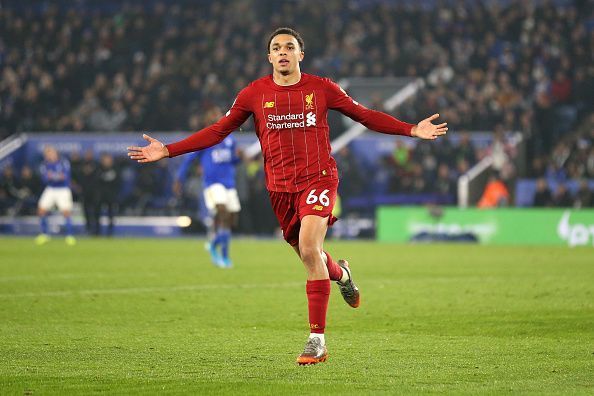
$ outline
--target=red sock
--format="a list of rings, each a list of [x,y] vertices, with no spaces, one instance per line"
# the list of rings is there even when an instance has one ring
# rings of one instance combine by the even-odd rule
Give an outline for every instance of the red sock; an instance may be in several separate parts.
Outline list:
[[[328,252],[324,251],[326,255],[327,259],[327,263],[326,264],[328,271],[330,280],[337,281],[341,279],[343,274],[342,269],[332,258]]]
[[[308,301],[309,320],[311,332],[323,334],[325,328],[326,316],[330,292],[330,279],[325,279],[323,280],[308,280],[306,286],[306,290]]]

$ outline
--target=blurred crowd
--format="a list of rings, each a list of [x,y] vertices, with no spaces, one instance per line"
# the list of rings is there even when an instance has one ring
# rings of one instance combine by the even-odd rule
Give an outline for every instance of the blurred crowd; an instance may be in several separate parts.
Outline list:
[[[456,204],[457,188],[456,181],[458,177],[466,172],[477,160],[481,156],[486,154],[486,150],[476,147],[472,141],[469,134],[463,133],[455,144],[451,140],[443,139],[438,145],[428,141],[419,141],[413,146],[407,145],[401,140],[397,140],[394,149],[372,164],[362,163],[349,147],[345,147],[335,155],[341,177],[340,194],[346,199],[366,193],[374,192],[378,194],[410,194],[411,198],[410,204],[418,203],[413,200],[424,196],[426,201],[434,201],[434,203],[451,204]]]
[[[61,155],[69,160],[71,167],[71,186],[74,200],[81,214],[85,218],[86,232],[90,235],[113,234],[113,218],[118,215],[134,216],[187,215],[197,220],[203,219],[204,215],[201,170],[198,160],[191,169],[181,191],[177,191],[173,188],[174,174],[165,161],[139,167],[133,162],[123,157],[116,158],[106,153],[98,155],[90,150],[83,153],[73,152],[69,155]],[[261,157],[243,161],[238,167],[237,176],[237,188],[243,209],[240,215],[240,231],[263,234],[271,232],[277,227],[270,208],[268,195],[265,188],[263,168]],[[44,187],[39,173],[40,157],[35,166],[24,165],[18,172],[12,165],[4,166],[0,175],[0,216],[36,215],[37,204]],[[103,215],[107,220],[107,227],[101,227],[100,220]]]
[[[594,177],[594,8],[591,1],[543,2],[511,2],[508,7],[502,7],[498,1],[486,6],[464,7],[462,1],[455,7],[441,7],[423,14],[423,25],[431,26],[430,32],[418,47],[428,60],[438,59],[419,75],[425,76],[426,88],[398,109],[397,115],[405,119],[419,119],[425,114],[438,112],[457,129],[493,131],[496,135],[490,152],[477,153],[479,158],[488,153],[495,155],[494,167],[512,194],[516,177],[544,178],[547,184],[565,183]],[[525,155],[521,156],[505,142],[512,131],[521,131]],[[555,205],[570,206],[567,200],[557,199]],[[430,162],[425,158],[416,163],[418,167]]]
[[[594,192],[585,179],[581,179],[575,190],[571,190],[566,183],[562,182],[558,183],[554,189],[551,188],[545,178],[538,178],[536,185],[536,191],[534,195],[533,202],[533,207],[572,207],[577,209],[582,208],[594,208]]]
[[[594,113],[590,113],[576,130],[561,137],[556,141],[551,152],[546,158],[538,157],[534,158],[527,176],[537,179],[537,191],[534,201],[534,206],[546,207],[553,206],[594,207],[594,192],[587,180],[594,180]],[[572,190],[569,185],[579,186]]]
[[[115,161],[113,156],[106,154],[101,154],[97,159],[92,151],[87,151],[82,156],[77,152],[72,153],[68,158],[71,168],[71,187],[75,201],[81,204],[83,213],[88,221],[88,230],[90,234],[99,234],[99,216],[105,212],[110,219],[116,214],[123,192],[122,176],[126,173],[123,162]],[[20,172],[16,172],[12,165],[5,166],[2,170],[0,182],[0,207],[2,215],[34,215],[37,211],[37,202],[44,188],[39,170],[40,159],[33,168],[29,165],[25,165],[20,168]]]
[[[511,131],[521,131],[527,152],[527,176],[538,178],[573,179],[594,177],[594,8],[589,0],[500,2],[496,1],[395,2],[377,1],[257,1],[107,1],[100,2],[10,3],[0,8],[0,139],[18,131],[78,131],[195,130],[203,125],[203,109],[214,104],[227,109],[237,92],[250,81],[270,72],[265,46],[268,33],[276,26],[289,25],[302,32],[306,45],[302,70],[334,78],[399,76],[424,77],[426,87],[396,110],[395,116],[408,121],[419,120],[437,111],[456,131],[495,131],[495,143],[489,151],[473,147],[465,137],[457,148],[445,138],[436,144],[418,144],[414,149],[400,144],[392,155],[385,157],[376,175],[377,185],[388,193],[423,192],[455,194],[455,178],[488,153],[498,154],[501,177],[510,184],[518,174],[505,136]],[[337,157],[347,175],[343,184],[347,194],[363,190],[367,185],[360,169]],[[163,180],[140,172],[138,180],[145,180],[148,191],[156,188],[148,179]],[[347,148],[338,157],[352,157]]]

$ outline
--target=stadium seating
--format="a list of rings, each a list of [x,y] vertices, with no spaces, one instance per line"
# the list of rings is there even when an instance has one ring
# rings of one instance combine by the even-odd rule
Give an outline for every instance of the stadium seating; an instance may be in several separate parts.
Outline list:
[[[267,31],[281,22],[302,31],[306,42],[305,71],[339,80],[348,77],[423,77],[426,87],[396,110],[395,116],[412,122],[438,111],[450,124],[453,137],[463,131],[519,131],[524,135],[526,152],[506,181],[512,188],[516,177],[535,178],[555,174],[574,180],[594,177],[594,164],[592,114],[594,103],[594,73],[591,62],[593,24],[585,1],[558,1],[518,4],[507,1],[465,2],[465,6],[437,7],[437,0],[388,2],[359,0],[337,10],[335,2],[317,2],[314,10],[307,2],[291,3],[291,13],[286,13],[287,2],[231,2],[117,1],[109,0],[101,2],[78,1],[74,10],[70,1],[9,3],[0,8],[0,139],[21,132],[52,131],[90,131],[195,130],[203,126],[202,110],[210,105],[229,106],[236,93],[249,81],[269,72],[265,46]],[[369,183],[347,169],[341,187],[347,197],[395,202],[393,195],[412,193],[407,201],[421,203],[413,197],[435,194],[449,196],[446,202],[455,202],[454,179],[486,152],[482,145],[473,148],[469,164],[453,160],[454,146],[405,150],[390,149],[369,163],[365,143],[356,140],[350,148],[365,172],[374,166],[376,178]],[[167,198],[154,198],[153,209],[167,211]],[[445,179],[439,192],[433,189],[440,165]],[[133,189],[127,185],[121,202],[132,201]],[[415,185],[409,180],[422,175],[425,185]],[[571,155],[559,164],[559,160],[567,149]],[[413,21],[422,21],[424,29],[416,29]],[[515,199],[525,205],[524,197]],[[381,108],[379,101],[371,106]]]

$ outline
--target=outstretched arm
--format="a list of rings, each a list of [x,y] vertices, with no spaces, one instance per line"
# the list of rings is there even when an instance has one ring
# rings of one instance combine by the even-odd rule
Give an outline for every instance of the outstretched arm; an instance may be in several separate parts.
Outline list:
[[[149,145],[142,147],[128,147],[128,154],[131,159],[136,160],[140,163],[157,161],[165,157],[173,157],[213,146],[223,141],[226,136],[241,125],[250,114],[236,111],[230,112],[216,123],[199,131],[180,141],[166,145],[159,141],[145,134],[143,138],[149,142]]]
[[[416,125],[404,122],[397,119],[388,114],[382,112],[369,109],[355,101],[350,97],[334,82],[327,80],[326,95],[328,103],[328,107],[339,111],[356,121],[359,122],[371,130],[387,134],[395,134],[422,138],[423,139],[434,139],[446,133],[447,129],[447,123],[435,125],[430,122],[434,120],[440,116],[435,114],[423,120]]]
[[[217,122],[199,131],[180,141],[166,145],[159,141],[145,134],[143,138],[149,142],[149,145],[142,147],[133,146],[128,148],[128,156],[132,159],[142,163],[157,161],[165,157],[173,157],[190,152],[196,151],[219,144],[228,134],[240,127],[251,114],[251,110],[249,104],[249,95],[246,88],[240,92],[230,110]]]

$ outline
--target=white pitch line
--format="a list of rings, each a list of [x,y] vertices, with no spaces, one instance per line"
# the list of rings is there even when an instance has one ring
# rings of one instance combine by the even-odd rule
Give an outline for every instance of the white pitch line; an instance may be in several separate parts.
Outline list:
[[[136,273],[106,272],[85,272],[81,273],[74,272],[70,273],[57,274],[53,273],[46,273],[31,275],[0,276],[0,283],[34,280],[45,279],[43,280],[52,279],[73,279],[96,278],[119,278],[123,275],[136,275]],[[159,272],[143,272],[141,276],[152,278],[158,278],[163,275]]]
[[[274,288],[299,287],[300,286],[304,287],[304,282],[288,282],[286,283],[262,284],[215,284],[193,285],[188,285],[165,287],[117,288],[119,289],[93,289],[34,292],[7,294],[0,294],[0,299],[48,297],[60,297],[77,296],[98,295],[121,294],[134,294],[151,293],[168,292],[193,291],[219,289],[248,289],[261,288],[265,289]]]
[[[5,282],[21,281],[45,279],[71,279],[94,278],[100,278],[119,277],[123,274],[119,273],[114,273],[102,272],[100,273],[72,273],[52,274],[54,273],[47,274],[25,275],[20,275],[0,277],[0,283]],[[155,272],[151,273],[147,273],[143,272],[143,276],[148,277],[158,277],[162,275]]]

